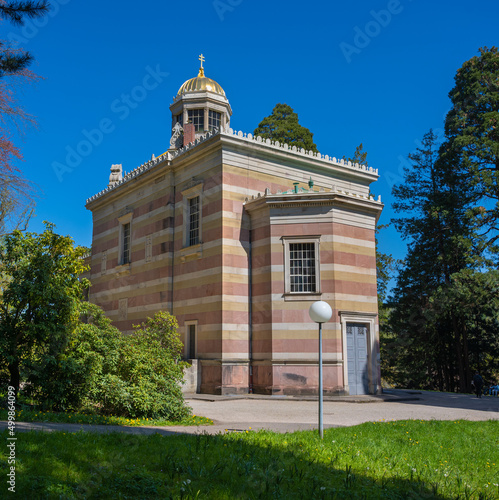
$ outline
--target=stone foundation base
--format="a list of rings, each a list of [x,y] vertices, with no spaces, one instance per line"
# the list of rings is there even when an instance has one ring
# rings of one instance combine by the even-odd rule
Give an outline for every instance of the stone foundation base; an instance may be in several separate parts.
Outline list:
[[[228,395],[232,394],[241,395],[252,392],[256,394],[275,395],[318,396],[318,367],[316,363],[287,363],[267,361],[255,361],[252,367],[252,376],[250,376],[250,366],[249,361],[231,361],[194,359],[189,361],[191,367],[186,370],[184,376],[185,383],[182,389],[184,393],[198,393],[220,395]],[[341,396],[350,394],[347,386],[343,382],[343,365],[340,361],[323,363],[323,396]],[[370,393],[374,394],[379,387],[369,386]]]
[[[249,394],[249,361],[239,361],[233,362],[229,361],[209,360],[199,360],[201,365],[202,374],[200,388],[200,393],[221,395],[228,394]]]
[[[259,362],[253,366],[253,392],[259,394],[282,395],[318,395],[319,375],[318,365],[310,363],[295,364],[264,362]],[[344,395],[342,364],[337,362],[323,364],[323,394],[330,396]]]

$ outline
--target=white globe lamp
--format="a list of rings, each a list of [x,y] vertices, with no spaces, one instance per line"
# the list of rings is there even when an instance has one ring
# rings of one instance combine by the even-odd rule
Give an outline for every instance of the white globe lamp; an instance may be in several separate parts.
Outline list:
[[[309,311],[309,315],[312,320],[317,323],[324,323],[329,321],[332,315],[332,310],[330,306],[327,302],[321,301],[315,301],[310,307]]]
[[[328,303],[323,301],[316,301],[309,307],[309,317],[315,322],[319,324],[319,344],[318,348],[319,356],[319,387],[318,391],[319,399],[319,413],[318,417],[319,423],[319,434],[321,439],[323,439],[323,384],[322,361],[322,324],[330,320],[332,314],[332,310]]]

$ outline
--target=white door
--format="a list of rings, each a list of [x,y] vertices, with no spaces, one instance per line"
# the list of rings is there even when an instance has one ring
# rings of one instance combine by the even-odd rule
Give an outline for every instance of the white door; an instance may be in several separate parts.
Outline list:
[[[347,323],[347,352],[348,374],[348,383],[350,395],[354,395],[369,394],[368,379],[368,358],[367,354],[368,334],[368,329],[367,325],[358,323]]]

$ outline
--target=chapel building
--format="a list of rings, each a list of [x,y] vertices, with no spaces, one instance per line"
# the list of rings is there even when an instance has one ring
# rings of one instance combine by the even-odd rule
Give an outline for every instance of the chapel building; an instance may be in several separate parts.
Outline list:
[[[379,177],[375,169],[230,129],[232,110],[222,86],[204,75],[203,57],[198,76],[183,83],[171,105],[172,133],[168,150],[124,175],[121,165],[112,165],[108,186],[85,202],[93,217],[90,300],[100,306],[124,334],[162,309],[177,317],[184,346],[184,358],[191,361],[189,390],[204,393],[318,394],[318,326],[309,318],[309,306],[316,300],[329,302],[334,316],[323,327],[324,394],[373,394],[381,392],[377,307],[375,229],[383,204],[370,195],[369,185]]]

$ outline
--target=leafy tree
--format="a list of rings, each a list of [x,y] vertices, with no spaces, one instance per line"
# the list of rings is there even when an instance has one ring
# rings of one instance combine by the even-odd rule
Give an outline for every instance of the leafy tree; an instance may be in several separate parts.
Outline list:
[[[78,320],[78,306],[83,290],[88,284],[87,280],[80,281],[79,277],[86,269],[82,257],[87,250],[82,247],[75,247],[72,239],[67,236],[60,236],[54,232],[54,225],[46,222],[46,229],[42,234],[14,232],[4,237],[0,245],[0,360],[9,367],[10,385],[19,391],[21,370],[29,363],[42,359],[56,359],[66,346],[70,333],[74,328]]]
[[[23,391],[31,399],[40,403],[41,409],[58,411],[77,410],[84,406],[96,406],[95,399],[95,394],[104,373],[115,372],[120,361],[120,352],[123,341],[123,335],[119,330],[112,326],[110,320],[99,307],[87,302],[82,302],[79,306],[82,319],[68,336],[68,342],[62,351],[55,357],[40,357],[29,363],[25,371],[28,382]]]
[[[269,139],[307,150],[311,150],[317,153],[317,148],[313,141],[313,135],[310,130],[300,125],[298,120],[298,116],[289,105],[279,103],[274,107],[271,115],[263,119],[254,131],[254,136],[260,136],[265,139]]]
[[[451,147],[457,150],[463,157],[471,186],[475,189],[475,213],[479,215],[477,222],[488,236],[490,243],[494,243],[499,237],[499,73],[499,53],[497,47],[485,48],[479,49],[480,54],[465,62],[455,75],[455,87],[448,93],[453,105],[445,120],[445,132]]]

